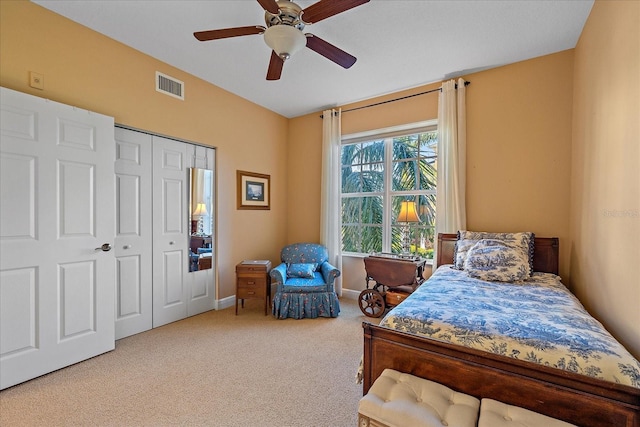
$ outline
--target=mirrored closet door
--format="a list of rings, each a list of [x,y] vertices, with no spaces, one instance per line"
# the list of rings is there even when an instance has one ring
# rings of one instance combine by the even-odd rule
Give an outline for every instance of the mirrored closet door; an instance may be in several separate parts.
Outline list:
[[[126,128],[116,127],[116,250],[117,272],[116,295],[116,339],[121,338],[213,309],[215,305],[216,254],[215,249],[215,149]]]

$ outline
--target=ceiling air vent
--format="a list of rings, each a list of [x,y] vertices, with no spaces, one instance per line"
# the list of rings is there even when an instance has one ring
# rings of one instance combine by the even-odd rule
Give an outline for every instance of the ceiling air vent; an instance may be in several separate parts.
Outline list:
[[[156,71],[156,89],[157,91],[165,94],[179,99],[184,100],[184,82],[164,74]]]

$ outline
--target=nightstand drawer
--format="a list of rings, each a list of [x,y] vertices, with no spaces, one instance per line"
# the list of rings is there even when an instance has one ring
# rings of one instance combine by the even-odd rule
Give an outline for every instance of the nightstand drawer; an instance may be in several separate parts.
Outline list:
[[[264,276],[259,279],[241,277],[243,278],[238,278],[237,289],[237,298],[245,299],[246,298],[263,298],[266,296],[267,288],[267,282]]]
[[[260,276],[250,277],[244,276],[238,277],[238,287],[266,287],[267,280],[264,273]]]
[[[261,299],[266,297],[266,289],[248,288],[238,288],[236,298],[243,299],[248,299],[257,298]]]
[[[236,273],[241,274],[260,274],[264,275],[267,271],[267,266],[265,265],[238,265],[236,268]]]

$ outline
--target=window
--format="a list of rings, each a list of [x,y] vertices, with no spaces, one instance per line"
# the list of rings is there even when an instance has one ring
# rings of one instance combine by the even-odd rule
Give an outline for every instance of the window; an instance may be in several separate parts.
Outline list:
[[[346,253],[361,253],[380,252],[403,253],[403,238],[409,238],[409,252],[432,259],[435,228],[435,214],[437,150],[437,128],[435,120],[397,128],[344,136],[342,140],[341,159],[342,241],[342,250]],[[397,221],[402,201],[415,202],[420,222],[407,224]]]

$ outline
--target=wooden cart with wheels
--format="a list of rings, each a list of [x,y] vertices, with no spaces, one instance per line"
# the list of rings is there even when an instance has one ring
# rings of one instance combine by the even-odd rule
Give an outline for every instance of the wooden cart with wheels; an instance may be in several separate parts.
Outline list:
[[[377,318],[382,316],[387,308],[393,307],[401,302],[424,282],[423,271],[426,260],[418,258],[404,258],[392,255],[372,255],[364,259],[366,274],[366,289],[359,294],[359,305],[362,313],[369,317]]]

